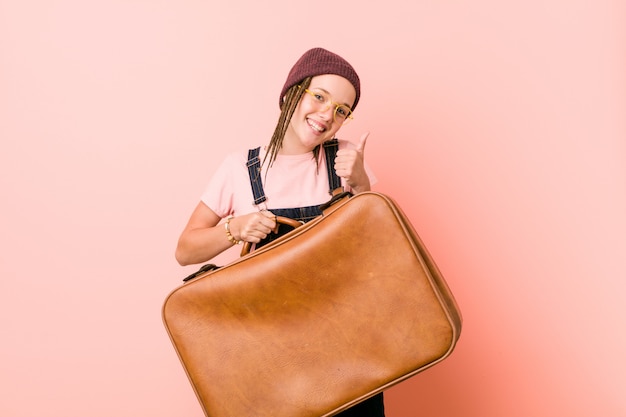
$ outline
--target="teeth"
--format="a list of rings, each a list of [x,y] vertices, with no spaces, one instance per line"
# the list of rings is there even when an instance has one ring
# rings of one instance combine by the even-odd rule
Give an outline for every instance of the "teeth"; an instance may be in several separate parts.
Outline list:
[[[315,130],[319,132],[323,132],[325,129],[323,126],[319,125],[316,123],[310,120],[308,120],[308,124]]]

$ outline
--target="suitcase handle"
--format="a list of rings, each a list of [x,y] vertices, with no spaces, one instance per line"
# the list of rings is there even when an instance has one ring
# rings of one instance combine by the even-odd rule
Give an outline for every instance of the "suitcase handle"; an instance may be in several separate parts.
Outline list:
[[[301,222],[287,217],[281,216],[276,216],[276,226],[273,232],[277,234],[279,225],[282,224],[293,227],[294,229],[299,227],[303,224]],[[247,255],[250,251],[252,244],[251,242],[244,242],[243,247],[241,251],[241,256]]]
[[[342,191],[342,189],[338,189],[333,192],[332,197],[329,201],[319,206],[320,210],[323,212],[336,203],[346,197],[352,197],[353,193],[349,191]]]

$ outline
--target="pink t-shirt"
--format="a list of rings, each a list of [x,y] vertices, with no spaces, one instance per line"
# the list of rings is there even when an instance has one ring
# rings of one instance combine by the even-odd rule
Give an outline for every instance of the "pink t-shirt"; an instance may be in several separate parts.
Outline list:
[[[328,179],[325,158],[320,154],[319,169],[311,153],[296,155],[278,155],[271,168],[267,169],[267,164],[263,165],[262,176],[262,182],[267,200],[259,206],[255,205],[246,163],[248,150],[228,155],[217,170],[202,195],[201,200],[219,216],[223,218],[232,215],[237,216],[266,208],[270,209],[303,207],[323,204],[330,199]],[[339,148],[355,148],[352,143],[340,140]],[[366,165],[366,170],[370,179],[370,183],[374,184],[376,179]],[[259,157],[262,162],[266,152],[262,147]],[[344,183],[344,189],[349,190]]]

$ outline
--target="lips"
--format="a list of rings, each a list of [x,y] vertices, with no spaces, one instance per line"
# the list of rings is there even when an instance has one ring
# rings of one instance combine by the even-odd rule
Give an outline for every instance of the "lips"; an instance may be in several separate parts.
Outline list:
[[[319,123],[316,121],[311,119],[307,119],[307,124],[314,130],[320,133],[321,133],[327,130],[326,126],[323,124]]]

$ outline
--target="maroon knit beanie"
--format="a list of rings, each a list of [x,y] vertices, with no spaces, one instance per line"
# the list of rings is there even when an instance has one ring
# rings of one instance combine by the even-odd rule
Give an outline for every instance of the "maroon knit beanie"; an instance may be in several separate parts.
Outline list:
[[[279,106],[282,107],[283,99],[288,89],[297,84],[308,77],[313,77],[318,75],[333,74],[341,76],[348,80],[354,86],[356,93],[355,100],[351,108],[354,112],[360,97],[360,80],[354,68],[344,59],[338,55],[326,50],[322,48],[313,48],[303,54],[294,65],[289,73],[288,77],[279,97]]]

